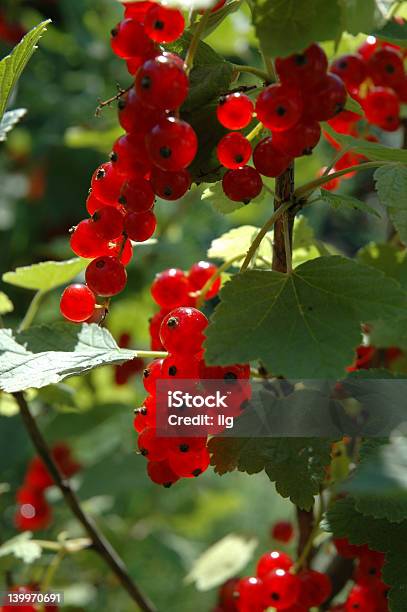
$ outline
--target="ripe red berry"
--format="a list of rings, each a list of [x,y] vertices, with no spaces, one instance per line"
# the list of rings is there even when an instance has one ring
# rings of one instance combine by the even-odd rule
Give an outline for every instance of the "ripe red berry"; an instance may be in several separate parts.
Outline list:
[[[263,592],[263,583],[258,577],[246,577],[241,579],[237,585],[236,591],[237,599],[236,597],[237,608],[239,612],[263,612],[264,609],[263,602],[264,597]]]
[[[263,578],[268,575],[272,571],[278,569],[288,570],[293,566],[293,562],[290,556],[285,553],[281,551],[271,551],[262,555],[259,560],[257,566],[256,574],[259,578]]]
[[[154,212],[150,211],[143,213],[128,213],[125,218],[125,232],[130,239],[136,242],[143,242],[151,238],[155,231],[157,223]]]
[[[149,211],[153,207],[155,195],[151,187],[150,182],[141,176],[137,176],[130,179],[124,184],[121,195],[119,199],[120,204],[125,208],[127,212],[142,213]]]
[[[220,163],[225,167],[231,169],[235,169],[245,165],[249,160],[251,156],[251,146],[249,141],[240,132],[232,132],[225,135],[219,142],[217,146],[217,155]]]
[[[220,100],[217,109],[217,117],[219,122],[228,129],[233,130],[239,130],[247,126],[252,119],[254,108],[253,103],[247,95],[238,92],[222,97]]]
[[[147,457],[149,461],[161,461],[167,458],[168,452],[167,438],[160,436],[158,431],[154,428],[148,428],[141,432],[138,438],[138,446],[140,451],[143,456]]]
[[[302,53],[296,53],[284,58],[277,58],[275,64],[277,73],[282,83],[300,86],[302,88],[311,88],[323,78],[327,70],[328,64],[327,56],[321,47],[317,44],[313,43]]]
[[[48,527],[51,521],[51,509],[46,500],[42,491],[37,490],[26,487],[21,487],[16,496],[18,505],[15,517],[15,523],[17,528],[23,531],[27,530],[36,531]]]
[[[114,143],[110,159],[117,173],[122,176],[122,180],[129,179],[140,176],[144,176],[151,171],[151,163],[149,162],[144,141],[144,135],[134,134],[132,131],[132,135],[128,134],[121,137]]]
[[[99,209],[105,206],[106,206],[106,204],[95,196],[92,190],[90,188],[88,197],[86,201],[86,208],[88,213],[92,216],[94,212]],[[112,203],[111,206],[116,206],[116,203]]]
[[[278,521],[273,525],[271,533],[273,539],[286,543],[291,541],[294,535],[294,529],[292,523],[288,521]]]
[[[132,133],[128,138],[133,145],[132,149],[129,152],[130,157],[137,158],[138,150],[142,150],[142,145],[143,141],[138,141],[133,137],[137,134],[144,136],[157,123],[167,114],[164,110],[151,107],[146,105],[140,98],[135,88],[136,87],[132,87],[125,96],[120,99],[118,106],[119,113],[118,114],[120,124],[126,132]]]
[[[185,457],[182,453],[170,453],[168,460],[171,468],[178,477],[191,478],[199,476],[202,473],[208,468],[210,461],[209,453],[206,446],[201,449],[193,452],[185,453]]]
[[[183,271],[175,268],[170,268],[156,275],[151,287],[151,293],[154,300],[158,305],[169,310],[181,306],[187,301],[188,297],[189,287],[187,279]]]
[[[161,169],[171,171],[178,171],[190,165],[196,154],[198,145],[196,133],[189,124],[181,120],[172,117],[163,120],[154,127],[146,137],[146,143],[149,154],[153,163]]]
[[[182,169],[176,172],[171,172],[162,170],[158,167],[154,167],[151,176],[151,185],[156,195],[165,200],[176,200],[182,197],[188,190],[191,184],[191,177],[189,171],[186,169]]]
[[[363,105],[367,120],[387,131],[395,131],[399,126],[400,102],[395,92],[391,88],[376,87],[370,91],[364,100]]]
[[[276,148],[274,146],[274,136],[272,137],[268,137],[260,141],[256,146],[253,152],[253,162],[256,169],[262,175],[269,177],[275,177],[279,176],[287,169],[293,159]]]
[[[332,64],[330,68],[330,71],[340,77],[348,88],[352,88],[359,87],[362,82],[367,78],[367,66],[362,56],[358,54],[346,54],[336,59]]]
[[[164,349],[159,334],[162,321],[168,313],[170,311],[167,309],[162,309],[158,312],[153,315],[149,321],[150,346],[151,350],[159,351]]]
[[[154,3],[148,10],[145,16],[144,24],[147,35],[156,42],[161,43],[167,43],[172,42],[179,38],[183,32],[185,25],[185,21],[182,13],[177,9],[167,7]]]
[[[301,121],[292,128],[281,132],[275,132],[272,138],[272,142],[275,148],[282,152],[287,156],[293,158],[311,154],[313,149],[319,142],[321,134],[321,129],[318,121],[311,121],[303,122]]]
[[[361,555],[358,564],[355,575],[356,583],[368,586],[375,585],[381,577],[381,573],[385,558],[384,554],[380,552],[368,550]]]
[[[222,584],[219,590],[218,601],[220,609],[219,612],[238,612],[237,605],[237,601],[235,595],[237,591],[238,584],[241,580],[238,578],[231,578]]]
[[[162,370],[163,359],[154,359],[151,363],[147,365],[143,372],[143,382],[145,390],[150,394],[154,394],[156,389],[155,387],[157,379],[160,379]]]
[[[256,112],[258,119],[262,122],[264,126],[274,131],[286,130],[294,126],[299,120],[302,114],[303,106],[301,95],[298,89],[287,85],[279,84],[273,84],[262,91],[258,97],[256,103]]]
[[[345,606],[345,612],[371,612],[376,609],[376,598],[374,592],[370,590],[366,587],[361,585],[355,585],[351,590],[346,601]]]
[[[135,2],[127,2],[123,3],[125,10],[124,18],[130,18],[134,19],[140,23],[144,25],[145,16],[150,7],[155,5],[155,3],[149,0],[142,0]]]
[[[150,460],[147,466],[147,471],[150,478],[154,483],[162,485],[167,488],[176,482],[179,478],[173,471],[169,465],[168,461],[164,460],[164,461],[155,462]]]
[[[200,311],[191,307],[178,307],[171,311],[164,319],[161,325],[160,332],[161,341],[167,350],[172,353],[178,353],[183,355],[196,354],[200,352],[204,338],[203,333],[207,326],[208,321],[205,315]]]
[[[368,550],[367,546],[363,546],[355,545],[350,544],[347,538],[334,538],[333,542],[337,551],[339,555],[345,558],[351,558],[349,559],[355,558],[359,556]]]
[[[117,238],[122,234],[124,225],[124,218],[122,212],[117,208],[110,206],[104,206],[93,213],[92,218],[93,223],[96,234],[101,238],[105,240],[113,240]]]
[[[372,79],[375,85],[394,88],[400,85],[404,78],[404,67],[401,53],[391,48],[383,48],[377,50],[372,54],[367,63],[369,75]]]
[[[246,204],[259,195],[262,189],[263,184],[259,173],[256,169],[249,166],[244,166],[234,170],[228,170],[225,174],[222,180],[222,187],[224,192],[229,199],[242,202]]]
[[[71,321],[79,323],[85,321],[93,314],[95,306],[95,296],[91,290],[86,285],[78,284],[72,284],[65,289],[62,295],[60,303],[60,311],[65,318]]]
[[[114,165],[110,162],[103,164],[97,168],[92,177],[91,184],[93,195],[106,204],[113,204],[117,203],[123,183],[123,178],[120,174],[116,172]]]
[[[318,84],[315,89],[308,91],[304,101],[304,113],[307,119],[317,121],[324,121],[332,118],[343,110],[346,102],[347,94],[343,81],[335,74],[328,73]]]
[[[75,228],[70,237],[70,245],[73,252],[80,257],[89,258],[93,258],[101,255],[105,253],[108,246],[107,241],[98,236],[95,229],[93,221],[91,219],[87,219],[80,222]]]
[[[191,355],[178,353],[171,355],[165,359],[164,358],[162,369],[162,378],[168,380],[168,379],[191,380],[198,379],[199,375],[199,359],[195,356],[191,357]]]
[[[192,291],[200,291],[206,283],[217,271],[217,265],[204,261],[200,261],[192,265],[188,273],[188,281]],[[211,299],[218,293],[221,283],[221,278],[217,277],[213,282],[211,286],[204,296],[205,301]]]
[[[111,45],[115,54],[124,59],[146,55],[153,49],[153,43],[146,34],[142,25],[134,19],[129,18],[123,20],[117,24],[117,26],[111,30]]]
[[[301,593],[300,598],[301,604],[307,608],[318,607],[327,600],[331,593],[332,589],[331,581],[328,575],[309,569],[303,569],[298,575],[301,582]]]
[[[127,267],[132,258],[133,252],[131,241],[128,239],[125,240],[123,246],[123,239],[121,236],[119,239],[110,243],[106,251],[106,254],[119,259],[120,263]]]
[[[101,296],[108,297],[115,295],[122,291],[126,284],[127,278],[127,274],[124,267],[117,258],[110,256],[103,256],[95,259],[88,265],[85,274],[87,284],[94,293]]]
[[[300,592],[301,584],[299,577],[296,575],[291,574],[282,569],[276,569],[263,578],[264,598],[263,600],[265,607],[273,607],[278,610],[286,608],[294,604],[298,600]]]
[[[181,106],[188,94],[188,78],[182,67],[175,61],[163,55],[161,55],[145,62],[136,75],[135,87],[140,100],[144,104],[156,109],[167,110],[174,110]]]

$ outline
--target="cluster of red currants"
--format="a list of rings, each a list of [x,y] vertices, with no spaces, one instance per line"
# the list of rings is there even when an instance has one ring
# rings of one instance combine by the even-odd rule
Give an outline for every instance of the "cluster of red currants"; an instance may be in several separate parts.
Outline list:
[[[221,99],[217,111],[218,120],[225,127],[233,131],[225,135],[218,144],[217,151],[220,163],[228,169],[223,178],[222,185],[226,196],[232,200],[246,203],[260,194],[262,187],[261,175],[268,177],[277,177],[285,171],[296,157],[310,154],[319,141],[321,133],[320,122],[331,119],[343,110],[347,96],[346,90],[341,78],[328,71],[328,57],[319,45],[313,43],[302,53],[276,59],[275,66],[279,81],[263,89],[257,98],[255,106],[248,95],[239,92],[229,94]],[[254,112],[263,126],[271,131],[271,136],[261,140],[252,151],[250,140],[238,131],[248,126],[252,119]],[[247,165],[251,155],[254,167]]]
[[[127,283],[126,266],[132,258],[132,242],[144,242],[152,236],[157,225],[153,209],[156,196],[166,200],[175,200],[183,196],[190,187],[191,179],[187,168],[194,159],[198,146],[196,134],[190,125],[178,118],[178,110],[188,95],[189,83],[183,60],[179,56],[161,50],[158,43],[171,42],[183,34],[184,20],[181,11],[152,2],[142,2],[125,4],[125,18],[112,30],[111,43],[114,52],[126,61],[129,72],[134,78],[134,85],[119,99],[119,121],[126,133],[114,143],[110,161],[97,168],[92,177],[90,193],[86,205],[90,217],[80,222],[72,232],[70,245],[77,256],[92,259],[85,272],[86,285],[72,285],[66,288],[61,299],[61,312],[69,321],[78,322],[93,320],[97,296],[108,298],[122,291]]]
[[[57,605],[51,604],[37,604],[21,603],[20,601],[30,596],[30,594],[40,592],[38,585],[32,584],[27,585],[17,585],[13,586],[9,589],[9,593],[20,598],[18,604],[12,603],[14,604],[0,606],[0,612],[16,612],[17,609],[20,612],[40,612],[41,609],[45,612],[58,612],[59,608]]]
[[[29,530],[34,531],[47,528],[51,521],[51,509],[45,497],[45,490],[52,486],[54,483],[53,479],[42,460],[36,456],[30,461],[22,487],[18,491],[16,497],[18,505],[15,517],[15,523],[17,528],[22,531]],[[79,471],[81,467],[72,457],[70,449],[66,444],[61,443],[56,445],[52,449],[52,456],[54,460],[64,477],[69,478]]]

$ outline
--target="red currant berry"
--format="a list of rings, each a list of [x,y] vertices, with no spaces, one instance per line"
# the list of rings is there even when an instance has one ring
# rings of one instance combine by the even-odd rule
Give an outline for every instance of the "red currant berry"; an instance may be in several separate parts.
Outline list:
[[[51,521],[51,509],[46,500],[42,491],[32,489],[25,487],[21,487],[17,493],[17,501],[18,505],[15,517],[15,523],[17,528],[22,531],[28,530],[35,531],[47,528]]]
[[[151,159],[154,164],[163,170],[178,171],[190,165],[196,155],[198,144],[196,133],[189,124],[181,120],[174,118],[167,118],[156,125],[146,137],[147,148]]]
[[[151,294],[155,302],[161,307],[170,310],[184,304],[188,298],[189,287],[187,278],[182,270],[174,268],[170,268],[156,275],[151,287]]]
[[[373,36],[368,36],[367,38],[358,49],[357,52],[362,56],[364,60],[368,60],[378,47],[380,42]]]
[[[327,70],[328,64],[327,56],[321,47],[317,44],[313,43],[302,53],[297,53],[284,58],[277,58],[275,63],[277,73],[282,83],[292,84],[297,86],[311,88],[324,77]]]
[[[261,192],[263,184],[259,173],[256,169],[249,166],[244,166],[234,170],[228,170],[225,174],[222,180],[222,187],[224,192],[229,199],[247,204],[253,199],[257,197]]]
[[[294,604],[298,600],[300,592],[301,584],[299,577],[296,575],[291,574],[282,569],[276,569],[263,578],[264,596],[264,603],[265,607],[273,607],[278,610],[286,608]]]
[[[363,546],[355,545],[350,544],[347,538],[335,538],[333,542],[338,553],[341,557],[352,559],[358,557],[362,554],[368,550],[367,546]]]
[[[342,80],[335,74],[328,73],[325,78],[320,81],[315,89],[308,91],[304,101],[304,111],[307,119],[318,121],[324,121],[332,118],[343,110],[346,102],[347,92]]]
[[[375,85],[394,88],[400,85],[404,78],[404,68],[402,56],[398,51],[390,48],[383,48],[375,51],[369,59],[368,62],[368,67],[369,75],[372,79]]]
[[[340,57],[333,62],[330,68],[330,71],[340,77],[348,88],[352,88],[359,87],[362,82],[367,78],[367,69],[366,64],[362,56],[358,54],[348,54]]]
[[[123,245],[123,238],[121,237],[117,240],[112,242],[106,250],[106,254],[113,257],[118,258],[121,264],[125,266],[131,261],[133,253],[133,248],[130,240],[126,239]]]
[[[71,321],[79,323],[87,320],[93,313],[95,306],[95,296],[91,290],[86,285],[78,284],[72,284],[65,289],[62,295],[60,303],[60,311],[65,318]]]
[[[164,350],[159,334],[162,321],[168,313],[168,309],[162,309],[158,312],[153,315],[149,321],[150,346],[151,350],[158,351]]]
[[[112,163],[108,162],[98,167],[93,175],[91,182],[92,192],[94,196],[106,204],[113,204],[117,203],[123,183],[123,177],[117,173]]]
[[[219,142],[217,146],[217,155],[220,163],[225,167],[231,169],[235,169],[245,165],[249,160],[251,156],[251,146],[249,141],[243,135],[238,132],[232,132],[225,135]]]
[[[76,227],[71,235],[70,241],[70,245],[73,252],[80,257],[89,258],[97,257],[105,253],[108,247],[108,243],[97,235],[95,229],[94,224],[91,219],[87,219],[80,222]]]
[[[95,196],[92,190],[90,189],[88,197],[86,201],[86,205],[87,211],[91,216],[99,209],[105,206],[106,206],[106,204]],[[116,207],[116,203],[112,204],[108,204]]]
[[[395,92],[391,88],[376,87],[371,90],[366,97],[363,104],[367,120],[372,123],[387,131],[395,131],[399,126],[400,102]]]
[[[247,126],[252,119],[254,108],[253,103],[247,95],[238,92],[222,97],[220,100],[217,109],[217,117],[219,122],[228,129],[233,130],[239,130]]]
[[[201,261],[192,265],[187,276],[190,287],[195,292],[201,290],[209,279],[217,272],[217,265],[205,261]],[[206,300],[212,299],[219,291],[221,283],[221,278],[217,277],[213,282],[209,289],[203,298]]]
[[[398,96],[401,103],[406,104],[407,104],[407,75],[405,75],[402,81],[396,88],[396,92]]]
[[[209,453],[206,447],[205,447],[200,450],[194,452],[186,453],[185,456],[181,453],[170,453],[168,461],[171,468],[178,477],[191,478],[196,477],[203,473],[208,468],[210,461]]]
[[[138,176],[126,181],[119,199],[120,204],[125,208],[127,212],[138,213],[144,213],[148,211],[153,207],[155,195],[151,187],[150,182],[141,176]]]
[[[219,612],[238,612],[237,605],[237,600],[235,596],[237,592],[238,583],[240,582],[240,578],[232,578],[228,580],[220,587],[219,592],[218,600],[220,608]]]
[[[178,63],[163,55],[161,55],[145,62],[136,75],[135,87],[140,100],[144,104],[156,109],[167,110],[174,110],[181,106],[188,94],[188,78],[185,72]]]
[[[290,556],[285,553],[281,551],[271,551],[262,555],[259,560],[257,566],[256,574],[258,577],[263,579],[266,576],[272,571],[277,569],[288,570],[293,566],[293,562]]]
[[[189,190],[191,183],[191,177],[189,171],[186,169],[182,169],[176,172],[171,172],[162,170],[158,167],[154,167],[151,176],[151,185],[156,195],[165,200],[176,200],[180,198]]]
[[[162,368],[162,375],[163,379],[168,379],[191,380],[198,379],[199,373],[199,359],[194,356],[192,359],[190,354],[176,354],[168,357],[164,360]]]
[[[269,177],[275,177],[279,176],[287,169],[293,159],[274,147],[274,136],[272,137],[268,137],[260,141],[256,146],[253,152],[253,162],[256,169],[262,175]]]
[[[144,141],[144,137],[132,134],[120,137],[115,143],[110,158],[116,172],[122,176],[122,180],[136,178],[134,177],[144,176],[150,172],[151,168],[146,151]]]
[[[96,234],[101,238],[105,240],[113,240],[117,238],[122,234],[124,226],[124,218],[122,212],[117,208],[110,206],[104,206],[93,213],[92,218],[93,223]]]
[[[96,294],[101,296],[108,297],[118,294],[124,289],[127,279],[127,274],[124,267],[117,258],[110,256],[103,256],[95,259],[88,265],[85,274],[86,281],[90,289]]]
[[[301,593],[300,598],[301,604],[307,608],[318,607],[328,599],[332,591],[332,585],[329,576],[323,573],[308,569],[303,569],[298,575],[301,582]]]
[[[271,533],[273,539],[286,543],[290,542],[294,535],[294,529],[292,523],[288,521],[278,521],[273,525]]]
[[[128,153],[130,158],[139,158],[141,152],[143,155],[143,140],[139,141],[133,137],[137,134],[144,135],[152,129],[165,115],[165,111],[148,106],[141,100],[134,87],[129,90],[125,97],[121,98],[118,105],[119,113],[119,121],[124,130],[131,133],[131,137],[128,138],[133,146]]]
[[[164,460],[164,461],[155,462],[150,460],[147,466],[147,471],[150,478],[153,482],[157,484],[162,485],[166,488],[168,488],[180,478],[173,472],[168,462]]]
[[[168,442],[169,448],[169,453],[185,458],[188,454],[197,452],[202,450],[206,446],[207,438],[205,437],[178,437],[174,438],[170,438]]]
[[[368,550],[360,556],[359,563],[355,575],[356,583],[368,586],[375,585],[380,578],[381,580],[381,573],[385,558],[384,553]]]
[[[298,89],[282,84],[274,84],[263,90],[258,97],[256,103],[256,112],[258,119],[262,122],[264,126],[274,131],[286,130],[294,126],[299,120],[301,116],[303,108],[302,98]]]
[[[161,341],[167,350],[172,353],[178,353],[183,355],[196,354],[201,351],[204,335],[203,333],[207,326],[208,321],[205,315],[200,311],[191,307],[178,307],[171,311],[164,319],[161,325],[160,332]]]
[[[183,32],[185,25],[185,21],[182,13],[177,9],[166,7],[156,3],[150,7],[145,16],[145,20],[144,24],[147,35],[156,42],[161,43],[167,43],[172,42],[179,38]]]
[[[167,458],[168,454],[168,449],[167,438],[160,436],[158,431],[154,428],[148,428],[141,432],[138,438],[138,446],[140,451],[143,456],[147,457],[149,461],[161,461]]]
[[[125,10],[124,18],[130,18],[134,19],[140,23],[144,25],[145,16],[150,7],[155,5],[155,3],[148,0],[142,0],[135,2],[127,2],[123,3]]]
[[[143,382],[145,390],[150,394],[154,394],[156,389],[155,390],[156,381],[161,378],[163,359],[154,359],[151,363],[147,365],[143,372]]]
[[[144,213],[128,213],[125,218],[125,231],[128,237],[135,242],[143,242],[151,238],[155,231],[157,223],[155,215],[151,210]]]
[[[263,604],[264,595],[263,594],[263,583],[258,577],[247,577],[241,579],[238,584],[236,589],[237,601],[237,608],[239,612],[263,612],[264,609]]]
[[[25,601],[26,596],[28,601],[29,594],[33,593],[33,591],[30,587],[26,586],[13,586],[9,591],[15,595],[22,598],[17,601]],[[36,612],[38,607],[31,605],[25,605],[21,603],[17,603],[19,612]],[[2,612],[15,612],[16,607],[15,603],[11,605],[3,605],[1,609]],[[50,606],[45,606],[45,612],[51,612]],[[53,611],[59,609],[53,606],[52,606]],[[16,43],[20,41],[18,39],[15,41],[11,41]],[[4,33],[0,30],[2,35]]]
[[[376,598],[374,592],[370,590],[366,587],[361,585],[355,585],[351,590],[346,601],[345,606],[345,612],[371,612],[376,609]]]
[[[318,144],[321,134],[321,129],[319,123],[316,121],[308,121],[306,122],[299,122],[292,128],[282,132],[275,132],[272,138],[272,142],[275,148],[283,152],[287,157],[299,157],[305,155],[310,155],[315,146]]]
[[[121,20],[111,32],[111,45],[115,54],[124,59],[145,55],[152,51],[153,47],[153,43],[146,34],[142,25],[132,18]]]

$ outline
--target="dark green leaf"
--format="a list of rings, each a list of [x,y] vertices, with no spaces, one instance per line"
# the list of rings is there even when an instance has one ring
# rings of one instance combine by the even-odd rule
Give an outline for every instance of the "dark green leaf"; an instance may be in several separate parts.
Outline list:
[[[322,188],[320,192],[320,200],[331,206],[336,210],[347,209],[358,210],[365,213],[368,213],[380,218],[380,214],[372,207],[365,202],[351,196],[344,194],[336,194]]]
[[[397,45],[404,47],[406,46],[407,38],[407,23],[404,21],[400,23],[394,20],[390,20],[383,27],[374,31],[373,33],[376,37],[381,38],[390,42]]]
[[[381,167],[376,170],[374,174],[375,183],[379,198],[382,204],[387,207],[407,210],[407,203],[406,199],[407,187],[407,167],[400,164],[390,164]]]
[[[324,129],[343,147],[351,149],[355,152],[365,155],[368,159],[373,160],[394,162],[407,163],[407,150],[385,146],[365,140],[361,140],[344,134],[340,134],[331,128],[328,124],[324,124]]]
[[[344,30],[354,35],[361,33],[370,33],[372,29],[383,22],[383,15],[378,9],[376,0],[344,0],[342,4],[343,24]]]

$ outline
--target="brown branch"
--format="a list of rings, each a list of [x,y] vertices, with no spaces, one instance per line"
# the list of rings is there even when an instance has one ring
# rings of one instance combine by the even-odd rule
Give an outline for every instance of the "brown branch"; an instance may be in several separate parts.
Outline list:
[[[297,549],[297,555],[299,559],[312,534],[314,526],[314,514],[313,509],[308,511],[297,507],[296,509],[297,515],[297,519],[299,534]],[[311,548],[310,554],[306,556],[312,559],[313,551]],[[306,558],[304,565],[307,566],[307,560]]]
[[[274,228],[273,255],[272,269],[281,272],[287,272],[287,263],[284,236],[284,225],[282,217],[276,221]],[[292,163],[285,172],[281,176],[276,179],[274,209],[276,210],[283,204],[292,200],[294,192],[294,166]],[[286,213],[288,220],[288,228],[291,250],[292,252],[292,236],[295,212],[290,210]]]
[[[124,563],[109,542],[99,530],[92,518],[84,512],[76,495],[52,458],[49,448],[32,415],[23,393],[21,392],[13,394],[19,406],[22,419],[36,451],[46,466],[56,485],[60,490],[67,504],[91,539],[95,550],[105,561],[119,581],[143,612],[156,612],[156,608],[141,592],[130,576]]]
[[[96,117],[100,116],[101,113],[104,107],[109,106],[114,102],[118,100],[122,97],[130,90],[132,86],[130,86],[124,89],[122,88],[118,85],[118,91],[115,95],[108,99],[104,101],[100,101],[95,111],[95,115]]]

